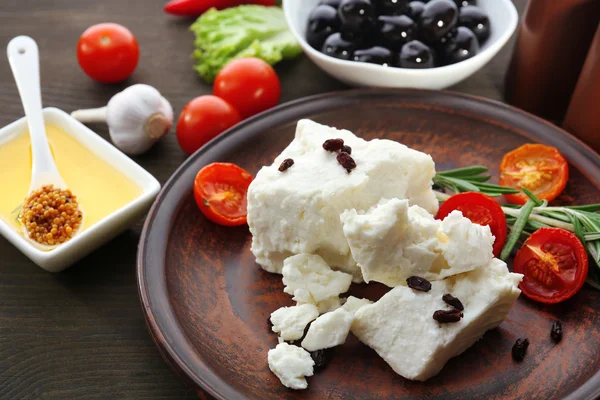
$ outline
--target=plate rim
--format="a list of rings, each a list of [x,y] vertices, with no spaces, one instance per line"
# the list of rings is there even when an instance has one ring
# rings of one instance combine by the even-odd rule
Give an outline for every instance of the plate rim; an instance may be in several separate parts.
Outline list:
[[[500,101],[479,96],[446,90],[434,90],[406,88],[400,89],[361,88],[317,94],[289,101],[245,120],[216,137],[190,156],[176,169],[163,186],[147,214],[139,240],[136,263],[136,277],[138,293],[147,328],[160,354],[171,369],[189,385],[193,386],[202,399],[207,394],[218,400],[230,400],[222,394],[220,388],[237,394],[240,399],[248,398],[210,371],[210,367],[200,359],[199,363],[212,377],[196,374],[180,357],[174,344],[167,339],[166,334],[173,335],[182,342],[187,343],[187,337],[180,327],[168,296],[153,300],[149,292],[148,272],[146,258],[150,229],[158,216],[157,212],[168,192],[181,175],[203,155],[207,153],[218,144],[259,121],[309,103],[338,98],[342,99],[355,97],[394,96],[401,97],[406,94],[423,94],[427,96],[441,96],[453,98],[461,98],[492,109],[497,108],[509,113],[516,113],[535,124],[545,125],[548,129],[556,131],[568,143],[574,145],[575,152],[587,155],[586,159],[600,168],[600,155],[579,139],[557,125],[527,112]],[[567,400],[593,400],[600,397],[600,369],[584,383],[563,399]],[[167,317],[166,325],[171,324],[171,330],[165,333],[157,321],[153,307],[155,302],[168,305],[169,309],[162,310],[163,318]],[[163,295],[168,293],[165,278],[157,283],[164,288],[160,291]],[[164,261],[158,271],[154,271],[155,275],[165,277]]]

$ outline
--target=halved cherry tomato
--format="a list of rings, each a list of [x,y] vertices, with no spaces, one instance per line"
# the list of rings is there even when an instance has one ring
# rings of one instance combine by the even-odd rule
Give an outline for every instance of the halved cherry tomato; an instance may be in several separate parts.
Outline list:
[[[199,171],[195,179],[194,186],[194,195],[197,205],[205,216],[210,220],[218,224],[226,226],[236,226],[246,224],[247,208],[247,194],[248,188],[253,179],[252,175],[235,164],[227,163],[213,163],[206,166]]]
[[[495,238],[493,249],[494,255],[497,256],[501,253],[505,243],[507,235],[507,224],[505,215],[501,207],[493,198],[478,192],[468,192],[454,195],[444,202],[441,206],[436,216],[437,219],[443,219],[454,210],[458,210],[462,212],[464,216],[473,222],[480,225],[489,226],[491,231]]]
[[[500,185],[518,188],[525,187],[530,190],[540,199],[551,201],[558,197],[565,187],[569,177],[568,164],[557,148],[540,144],[526,144],[505,155],[500,166]],[[528,198],[524,193],[510,194],[505,196],[508,201],[515,204],[525,204]]]
[[[521,249],[517,254],[514,261],[514,272],[523,274],[524,278],[519,286],[523,293],[531,299],[542,303],[553,304],[569,299],[579,291],[585,282],[588,272],[588,262],[586,250],[577,236],[566,230],[558,228],[540,228],[528,238]]]

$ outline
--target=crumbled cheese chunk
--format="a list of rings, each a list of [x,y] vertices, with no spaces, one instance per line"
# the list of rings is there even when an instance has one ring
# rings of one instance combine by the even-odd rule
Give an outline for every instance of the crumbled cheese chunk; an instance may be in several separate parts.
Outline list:
[[[436,212],[438,203],[432,190],[432,179],[435,174],[435,164],[430,156],[393,141],[377,139],[366,141],[345,130],[338,130],[307,120],[302,120],[298,122],[294,140],[275,160],[271,166],[263,167],[249,187],[247,207],[249,228],[252,234],[252,251],[258,263],[268,272],[281,273],[283,260],[294,254],[307,253],[321,255],[332,267],[352,274],[356,282],[361,281],[360,271],[352,257],[339,220],[340,213],[348,209],[365,210],[375,205],[382,198],[402,198],[421,206],[430,212]],[[352,156],[358,166],[349,173],[336,161],[336,153],[325,151],[322,146],[325,140],[339,137],[352,148]],[[277,171],[280,165],[287,158],[294,159],[294,165],[284,172]]]
[[[435,220],[433,216],[419,206],[409,206],[408,200],[392,199],[382,199],[378,205],[362,213],[353,209],[345,211],[340,217],[343,224],[343,231],[348,241],[353,257],[361,268],[363,277],[366,282],[377,281],[392,287],[406,284],[406,279],[411,276],[420,276],[430,280],[436,280],[462,273],[487,265],[493,257],[492,247],[494,239],[488,226],[480,226],[463,217],[461,211],[454,211],[442,221]]]
[[[320,314],[323,314],[329,312],[334,311],[339,308],[344,304],[344,299],[338,297],[337,295],[326,300],[317,303],[316,305]]]
[[[475,267],[488,264],[493,257],[493,248],[494,238],[489,227],[475,224],[463,216],[462,212],[455,210],[448,215],[443,221],[441,225],[441,232],[442,240],[439,241],[443,256],[447,263],[455,270],[463,272],[471,270]],[[450,275],[449,271],[443,270],[439,276],[443,278]]]
[[[356,312],[351,331],[364,343],[371,347],[392,367],[395,372],[408,379],[424,381],[438,373],[449,359],[460,354],[475,343],[486,331],[499,325],[507,315],[521,292],[517,287],[523,276],[519,274],[509,273],[506,263],[494,258],[489,265],[464,274],[454,276],[441,281],[432,282],[432,289],[428,292],[422,292],[399,286],[390,291],[377,302],[363,307]],[[432,318],[434,311],[451,309],[441,298],[447,292],[458,298],[464,305],[464,316],[459,322],[442,324]]]
[[[348,290],[352,281],[352,276],[340,271],[333,271],[319,255],[300,254],[285,259],[282,271],[283,275],[284,291],[289,294],[295,296],[292,298],[300,304],[313,304],[317,305],[321,302],[331,300],[331,298],[336,297]]]
[[[280,343],[273,349],[269,350],[268,355],[268,364],[270,369],[280,380],[283,385],[289,388],[298,390],[307,388],[308,384],[305,377],[313,375],[314,361],[308,352],[300,347],[284,343]]]
[[[351,297],[348,297],[345,303],[342,307],[343,308],[347,311],[354,315],[359,309],[366,305],[372,304],[373,302],[371,300],[363,298],[357,298],[353,296],[349,296]]]
[[[307,333],[301,344],[306,350],[313,351],[334,347],[344,343],[349,332],[354,316],[343,308],[338,308],[337,310],[323,314],[311,324]]]
[[[319,316],[319,310],[314,304],[304,304],[291,307],[282,307],[272,313],[270,318],[273,332],[280,333],[280,337],[285,340],[297,340],[302,338],[305,329],[308,324]]]

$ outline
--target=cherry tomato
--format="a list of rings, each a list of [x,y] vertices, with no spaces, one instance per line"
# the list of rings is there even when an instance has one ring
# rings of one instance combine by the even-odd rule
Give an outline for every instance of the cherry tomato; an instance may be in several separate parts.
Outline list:
[[[218,224],[226,226],[236,226],[246,224],[247,208],[247,194],[248,188],[253,179],[249,173],[235,164],[227,163],[213,163],[206,166],[199,171],[195,179],[194,186],[194,195],[197,205],[205,216],[210,220]]]
[[[519,287],[525,295],[531,299],[542,303],[553,304],[569,299],[579,291],[585,282],[588,272],[588,262],[586,250],[576,235],[563,229],[557,228],[540,228],[528,238],[521,249],[517,254],[514,261],[514,272],[523,274],[524,277]]]
[[[279,79],[275,71],[269,64],[262,60],[257,58],[241,58],[229,62],[217,75],[213,88],[213,94],[224,99],[234,106],[239,111],[244,119],[273,107],[279,102],[281,92]]]
[[[103,23],[89,27],[81,36],[77,46],[77,56],[79,64],[85,73],[92,78],[103,83],[116,83],[126,79],[135,71],[139,58],[139,46],[135,37],[126,27],[113,23]]]
[[[550,201],[558,197],[565,187],[569,177],[568,165],[565,159],[555,147],[538,144],[526,144],[506,154],[503,159],[500,168],[501,175],[500,180],[500,185],[518,188],[525,187],[530,190],[540,199]],[[524,193],[510,194],[505,196],[508,201],[515,204],[525,204],[528,198]]]
[[[210,95],[205,95],[196,98],[189,102],[183,109],[179,117],[176,129],[177,133],[177,138],[181,148],[189,154],[193,153],[209,141],[242,120],[238,111],[223,99]]]
[[[481,193],[473,192],[467,192],[454,195],[444,202],[440,207],[436,216],[437,219],[443,219],[454,210],[458,210],[462,212],[464,216],[473,222],[480,225],[489,226],[491,231],[495,238],[493,249],[494,256],[499,256],[504,246],[507,235],[507,224],[505,215],[500,205],[492,198]]]

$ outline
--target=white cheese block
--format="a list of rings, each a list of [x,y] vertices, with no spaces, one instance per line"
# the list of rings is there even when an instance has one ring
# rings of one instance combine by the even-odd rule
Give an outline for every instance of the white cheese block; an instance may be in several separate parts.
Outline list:
[[[273,332],[279,333],[281,338],[285,340],[297,340],[302,338],[305,329],[308,324],[319,316],[319,310],[314,304],[304,304],[291,307],[282,307],[272,313],[270,318]]]
[[[346,292],[350,287],[352,280],[352,276],[340,271],[333,271],[323,259],[319,255],[303,254],[299,254],[285,259],[282,271],[283,275],[284,291],[289,294],[294,296],[293,299],[299,304],[315,304],[318,308],[319,303],[326,301],[330,302],[340,294]]]
[[[371,347],[400,375],[408,379],[424,381],[438,373],[449,359],[460,354],[475,343],[486,331],[498,326],[506,317],[521,292],[517,287],[522,278],[520,274],[509,273],[506,264],[495,258],[488,266],[440,281],[432,282],[432,289],[428,292],[416,291],[407,287],[396,287],[381,298],[378,302],[363,307],[356,312],[352,331],[362,342]],[[432,318],[435,311],[452,309],[441,299],[445,293],[450,293],[461,301],[464,306],[464,317],[459,322],[442,324]]]
[[[345,304],[341,307],[343,308],[347,311],[354,315],[359,309],[366,305],[372,304],[373,302],[371,300],[362,298],[357,298],[353,296],[351,296],[347,298]]]
[[[314,351],[334,347],[344,343],[349,333],[352,322],[354,318],[353,314],[347,311],[343,307],[336,310],[322,315],[312,322],[306,335],[301,344],[307,351]]]
[[[377,139],[366,141],[345,130],[338,130],[307,120],[302,120],[298,122],[294,140],[275,160],[273,164],[262,168],[249,187],[247,207],[249,227],[253,237],[251,249],[258,263],[268,272],[281,273],[284,259],[292,255],[303,253],[319,254],[334,268],[353,274],[355,281],[361,281],[360,271],[351,256],[348,244],[343,234],[339,215],[347,209],[365,210],[374,205],[382,198],[402,198],[421,206],[430,212],[436,212],[439,204],[432,190],[432,179],[435,174],[435,166],[431,157],[394,141]],[[322,146],[325,140],[339,138],[352,148],[352,156],[358,166],[349,173],[336,161],[336,153],[325,151]],[[294,165],[284,172],[278,172],[279,165],[287,158],[294,159]]]
[[[275,349],[268,350],[268,364],[270,369],[280,380],[283,385],[289,388],[298,390],[301,389],[306,389],[308,385],[305,377],[313,375],[314,361],[308,352],[302,348],[288,344],[284,342],[277,345]]]
[[[316,304],[317,308],[318,308],[319,314],[322,314],[333,311],[341,307],[344,303],[344,299],[338,297],[337,295],[326,300],[321,301]],[[297,304],[304,304],[301,302]]]
[[[349,209],[340,216],[343,226],[343,231],[351,249],[352,255],[361,269],[365,282],[375,281],[383,283],[391,287],[406,285],[406,279],[411,276],[420,276],[430,280],[438,280],[450,276],[470,271],[476,268],[487,265],[493,257],[492,247],[494,239],[489,227],[474,224],[459,211],[454,211],[442,221],[435,220],[433,216],[419,206],[410,206],[408,200],[392,199],[383,199],[378,205],[364,212]]]

